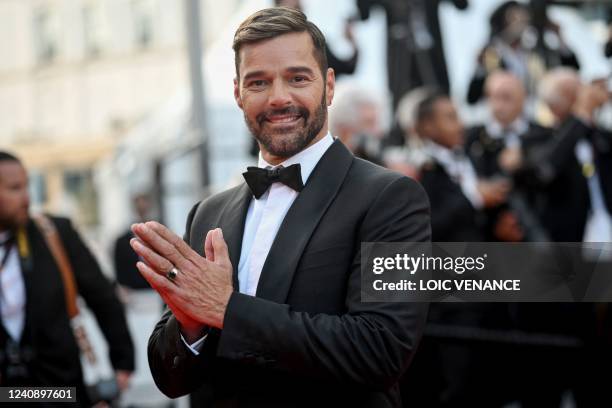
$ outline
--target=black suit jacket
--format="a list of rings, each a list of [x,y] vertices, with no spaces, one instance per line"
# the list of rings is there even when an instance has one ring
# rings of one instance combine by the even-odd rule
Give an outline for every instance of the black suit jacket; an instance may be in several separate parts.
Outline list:
[[[537,146],[529,157],[522,171],[523,178],[539,189],[539,196],[537,210],[553,241],[564,242],[582,242],[588,215],[591,205],[588,185],[581,166],[575,154],[575,147],[579,140],[586,139],[592,144],[594,155],[594,165],[597,171],[604,201],[608,211],[612,214],[612,133],[588,126],[576,118],[570,117],[563,123],[545,143]]]
[[[534,182],[533,177],[530,172],[520,171],[512,175],[507,174],[501,168],[498,162],[500,154],[506,146],[505,140],[489,135],[484,125],[472,127],[467,131],[465,149],[467,154],[470,158],[478,176],[486,179],[500,177],[505,177],[513,181],[513,188],[506,203],[496,207],[485,210],[487,220],[485,228],[485,240],[494,241],[499,240],[494,231],[499,215],[506,211],[511,211],[518,219],[524,232],[524,241],[548,241],[547,231],[540,218],[541,212],[537,209],[540,185]],[[539,149],[553,138],[553,131],[534,123],[530,122],[525,133],[519,135],[521,142],[521,152],[527,161],[532,162],[534,156]]]
[[[168,396],[175,397],[189,393],[203,384],[209,389],[209,406],[359,406],[382,407],[399,406],[398,380],[410,362],[422,332],[427,310],[427,304],[387,303],[361,303],[361,242],[429,241],[430,237],[428,201],[422,189],[415,181],[354,157],[337,139],[321,159],[283,221],[262,270],[256,297],[234,292],[229,301],[222,330],[211,330],[199,356],[193,355],[180,340],[178,322],[168,311],[156,326],[149,342],[149,361],[156,384]],[[234,287],[238,288],[237,269],[246,214],[252,195],[245,183],[201,202],[189,215],[185,239],[201,254],[206,231],[216,227],[223,229],[234,271]]]
[[[441,165],[435,161],[431,161],[422,167],[420,181],[428,195],[431,208],[432,242],[478,242],[484,240],[483,227],[483,215],[475,209],[469,200],[464,194],[459,184],[451,178]]]
[[[20,343],[22,350],[29,349],[33,354],[29,366],[31,386],[81,386],[83,381],[78,347],[73,334],[66,309],[65,294],[61,274],[47,246],[43,236],[31,220],[27,226],[27,235],[30,247],[30,256],[22,261],[21,266],[26,292],[26,303],[25,326]],[[78,291],[94,314],[109,346],[110,361],[115,369],[134,370],[134,351],[121,304],[116,297],[110,283],[103,275],[95,259],[72,226],[68,219],[60,218],[52,218],[60,235],[73,268]],[[0,343],[5,351],[8,334],[0,324]],[[3,374],[0,384],[7,378]]]
[[[505,140],[496,138],[489,135],[484,125],[478,125],[467,130],[465,149],[473,164],[478,176],[487,178],[502,175],[503,171],[498,164],[498,159],[500,154],[505,147]],[[522,153],[526,156],[530,156],[534,148],[548,142],[552,138],[553,134],[552,130],[532,122],[530,122],[526,132],[520,135]],[[523,180],[515,180],[520,184]]]

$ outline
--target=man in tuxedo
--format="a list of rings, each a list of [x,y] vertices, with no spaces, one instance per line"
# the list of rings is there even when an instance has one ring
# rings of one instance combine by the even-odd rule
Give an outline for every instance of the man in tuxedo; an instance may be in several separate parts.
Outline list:
[[[473,340],[467,341],[456,333],[475,328],[499,328],[506,317],[505,305],[497,303],[458,303],[449,302],[431,304],[427,326],[442,329],[447,337],[442,337],[426,332],[412,368],[403,382],[402,395],[413,396],[409,401],[418,407],[463,406],[499,406],[503,399],[499,378],[504,376],[505,357],[498,347]],[[479,179],[471,162],[464,151],[464,128],[454,104],[447,94],[439,91],[427,91],[426,96],[417,104],[414,128],[417,136],[423,141],[423,149],[428,159],[422,166],[419,179],[428,195],[431,207],[432,241],[437,242],[480,242],[486,240],[484,231],[485,221],[484,210],[504,202],[510,186],[502,181],[489,182]],[[414,406],[410,402],[404,406]]]
[[[131,243],[144,261],[137,265],[143,275],[162,296],[169,308],[154,330],[149,342],[149,361],[156,384],[170,397],[182,396],[202,386],[208,389],[210,406],[352,406],[393,407],[401,405],[397,383],[411,361],[423,329],[427,305],[422,303],[361,302],[361,242],[421,242],[430,240],[428,199],[420,186],[412,180],[354,157],[339,140],[334,140],[327,130],[327,109],[334,96],[334,73],[326,64],[322,32],[299,11],[286,8],[270,8],[251,15],[239,27],[234,38],[237,75],[234,84],[234,96],[261,148],[259,166],[244,173],[247,182],[200,202],[189,214],[184,241],[156,222],[132,226],[138,238]]]
[[[527,148],[536,141],[547,140],[551,134],[549,130],[529,120],[525,114],[526,90],[518,77],[509,71],[496,71],[487,78],[486,87],[487,102],[490,113],[490,118],[486,124],[476,126],[468,130],[466,145],[467,152],[473,161],[478,173],[484,177],[491,177],[504,175],[503,163],[505,156],[516,150],[521,151]]]
[[[610,135],[595,126],[594,116],[598,108],[606,102],[607,96],[605,88],[601,89],[596,85],[582,85],[577,71],[566,68],[556,68],[545,75],[538,91],[541,100],[551,113],[553,127],[545,130],[528,151],[516,150],[499,162],[501,172],[511,175],[517,175],[538,189],[537,204],[535,208],[552,241],[563,242],[583,242],[590,205],[591,192],[594,186],[599,197],[610,194],[608,164],[610,153]],[[596,199],[598,215],[605,215],[607,201],[612,202],[612,195],[606,200]],[[609,240],[608,235],[598,237],[597,241],[604,242]]]
[[[506,202],[488,211],[488,240],[503,241],[546,240],[546,234],[530,206],[532,193],[525,178],[507,171],[507,162],[513,161],[516,156],[529,156],[534,148],[552,137],[551,131],[528,120],[525,114],[526,91],[520,79],[512,73],[505,71],[497,71],[489,76],[486,83],[487,101],[490,109],[491,117],[487,124],[473,127],[467,131],[466,150],[472,161],[479,177],[491,180],[505,180],[514,184]]]
[[[506,172],[522,175],[538,188],[541,204],[537,210],[553,241],[562,242],[609,242],[612,238],[612,147],[612,133],[596,126],[595,119],[596,113],[609,99],[605,83],[582,84],[576,74],[568,71],[551,72],[544,85],[541,95],[555,117],[554,137],[547,137],[529,152],[518,156],[502,165]]]
[[[44,235],[29,216],[29,198],[26,170],[15,156],[5,152],[0,152],[0,307],[1,314],[0,337],[0,386],[76,386],[78,406],[90,406],[84,390],[79,351],[70,323],[61,272],[47,245]],[[134,351],[122,308],[111,285],[102,274],[97,262],[67,219],[52,217],[52,221],[62,241],[73,270],[78,292],[93,312],[108,343],[110,360],[116,372],[119,389],[126,389],[134,366]]]
[[[420,174],[420,180],[430,199],[432,224],[432,237],[434,242],[478,242],[484,240],[481,210],[499,205],[505,201],[510,185],[503,181],[488,182],[479,179],[476,170],[464,151],[464,128],[453,102],[445,93],[431,92],[418,106],[416,116],[416,129],[419,137],[424,140],[424,150],[429,160],[423,165]]]

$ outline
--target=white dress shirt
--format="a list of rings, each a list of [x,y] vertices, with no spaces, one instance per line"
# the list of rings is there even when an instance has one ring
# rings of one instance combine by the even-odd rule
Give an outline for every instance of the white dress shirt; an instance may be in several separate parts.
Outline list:
[[[594,165],[594,160],[593,147],[589,141],[582,139],[576,144],[575,153],[577,159],[582,166],[588,165],[593,166],[593,174],[587,178],[587,182],[591,204],[591,208],[588,217],[583,238],[583,242],[612,242],[612,215],[608,212],[601,188],[600,179]]]
[[[260,198],[251,200],[246,217],[238,270],[239,292],[249,295],[255,296],[262,269],[268,254],[284,218],[299,193],[279,182],[275,182]],[[284,168],[294,164],[300,164],[302,182],[306,185],[309,177],[322,156],[333,143],[333,138],[330,133],[317,142],[281,163]],[[205,337],[190,345],[184,341],[192,352],[198,354]],[[278,167],[266,162],[260,154],[257,167],[271,169]]]
[[[0,302],[1,320],[5,329],[12,339],[18,342],[21,338],[25,322],[25,311],[26,299],[25,286],[22,274],[19,256],[16,244],[12,244],[7,260],[4,266],[0,271]],[[0,243],[3,243],[9,236],[8,232],[0,232]],[[6,250],[4,246],[0,246],[0,260],[4,258]]]
[[[427,155],[439,163],[451,178],[459,184],[463,193],[475,209],[479,209],[483,208],[484,204],[482,196],[478,190],[478,179],[474,167],[468,158],[461,151],[455,152],[450,149],[435,143],[428,139],[424,145],[424,149]]]
[[[238,270],[239,292],[255,296],[260,275],[269,251],[286,214],[298,195],[296,191],[279,182],[271,184],[270,189],[259,198],[252,200],[249,206],[246,218]],[[306,185],[308,179],[317,163],[333,142],[333,137],[329,134],[319,141],[280,164],[285,167],[300,163],[302,182]],[[260,154],[258,167],[270,169],[277,167],[266,162]]]

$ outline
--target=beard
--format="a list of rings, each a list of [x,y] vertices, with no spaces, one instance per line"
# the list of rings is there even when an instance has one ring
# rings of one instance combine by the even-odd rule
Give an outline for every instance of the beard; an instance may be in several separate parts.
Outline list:
[[[27,225],[29,218],[29,211],[27,207],[26,208],[22,208],[10,214],[0,215],[0,232],[5,230],[14,231],[20,227],[24,227]]]
[[[309,111],[305,108],[292,106],[283,109],[269,110],[258,114],[255,119],[256,124],[245,115],[245,121],[250,131],[259,144],[262,149],[274,156],[282,158],[288,158],[298,153],[311,143],[313,139],[317,136],[323,127],[327,116],[326,97],[326,93],[324,90],[321,101],[314,113],[312,119]],[[298,124],[286,126],[279,126],[269,130],[264,130],[264,125],[270,115],[296,115],[300,117]]]

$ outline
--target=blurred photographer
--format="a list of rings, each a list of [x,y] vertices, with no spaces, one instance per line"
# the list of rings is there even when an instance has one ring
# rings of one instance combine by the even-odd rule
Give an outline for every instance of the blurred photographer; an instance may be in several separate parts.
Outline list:
[[[489,75],[498,70],[507,70],[520,79],[528,95],[532,95],[535,91],[540,78],[549,68],[560,66],[572,67],[578,69],[580,65],[575,55],[565,42],[561,33],[560,27],[546,16],[546,7],[540,7],[536,0],[531,6],[515,1],[506,1],[494,10],[490,18],[490,37],[488,42],[479,54],[475,72],[470,83],[467,97],[467,101],[472,104],[481,100],[485,95],[485,84]]]
[[[506,200],[488,211],[488,239],[496,241],[547,241],[546,233],[536,216],[530,205],[533,193],[529,188],[526,180],[506,170],[506,164],[518,157],[531,154],[533,148],[551,137],[551,131],[530,121],[525,114],[526,91],[519,77],[507,71],[497,71],[488,76],[486,84],[487,102],[490,109],[490,120],[485,124],[471,128],[467,133],[466,151],[473,163],[479,177],[488,180],[504,180],[513,186]]]
[[[575,72],[564,70],[554,70],[547,75],[541,85],[540,96],[555,117],[554,135],[540,141],[529,156],[518,154],[501,161],[501,166],[506,172],[522,176],[539,189],[539,205],[537,209],[543,224],[548,231],[552,240],[559,242],[609,242],[612,238],[610,215],[612,211],[612,133],[596,125],[597,112],[611,99],[605,81],[600,80],[582,84]]]
[[[84,385],[79,352],[84,337],[77,338],[72,326],[75,304],[68,301],[69,286],[78,291],[94,314],[109,346],[109,356],[116,373],[114,388],[118,391],[127,389],[134,366],[134,352],[122,308],[111,285],[103,275],[95,259],[68,220],[64,218],[45,217],[46,223],[29,214],[28,176],[25,168],[16,157],[0,150],[0,386],[53,386],[76,387],[77,406],[90,406],[90,401]],[[73,280],[68,279],[64,272],[68,263],[72,266]],[[58,252],[63,252],[64,258],[57,257]],[[90,349],[82,352],[96,352]],[[56,251],[61,244],[62,250]]]

